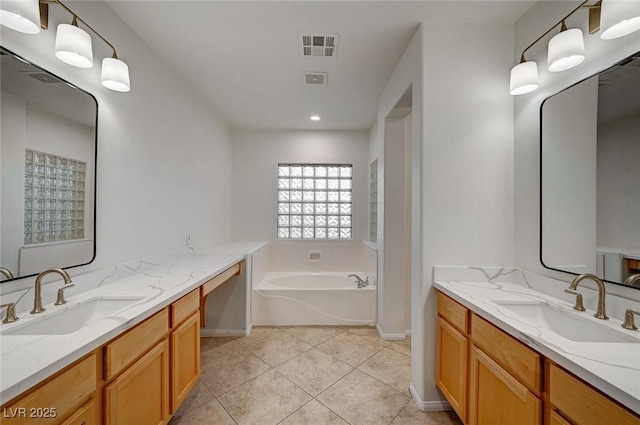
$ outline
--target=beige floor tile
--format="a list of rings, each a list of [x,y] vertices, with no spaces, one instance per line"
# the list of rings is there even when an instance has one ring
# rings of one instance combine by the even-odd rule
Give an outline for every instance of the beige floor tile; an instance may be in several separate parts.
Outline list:
[[[197,383],[182,404],[174,416],[181,416],[215,399],[211,392],[207,388],[200,379]]]
[[[319,401],[352,425],[388,425],[411,398],[357,370],[354,370],[316,398]]]
[[[411,359],[407,356],[391,349],[387,347],[377,353],[357,368],[359,370],[404,393],[410,395],[409,389],[411,369]]]
[[[304,341],[311,345],[315,346],[331,338],[344,331],[342,328],[334,326],[292,326],[288,327],[282,327],[283,330]]]
[[[201,356],[201,364],[204,364],[210,361],[211,357],[214,356],[217,351],[221,349],[227,349],[231,346],[239,346],[235,341],[239,338],[215,337],[204,337],[200,339],[201,348],[200,346]]]
[[[381,343],[382,344],[387,345],[391,342],[381,339],[377,329],[375,327],[367,326],[353,326],[346,329],[347,334],[356,335],[362,337],[368,338],[375,342]]]
[[[218,398],[219,401],[239,425],[266,425],[277,424],[310,400],[310,396],[282,375],[275,370],[271,370],[229,392]]]
[[[384,348],[387,344],[375,340],[369,337],[346,332],[340,334],[317,346],[317,348],[341,360],[354,367],[358,366],[376,353]]]
[[[388,348],[390,348],[394,350],[395,351],[399,352],[408,356],[411,356],[411,337],[409,336],[403,340],[393,341],[389,344]]]
[[[271,366],[274,367],[312,348],[312,346],[278,328],[276,331],[270,332],[258,337],[250,338],[245,338],[238,340],[238,344],[240,344]]]
[[[462,421],[457,416],[454,412],[426,412],[420,411],[413,400],[411,400],[394,420],[390,425],[463,425]]]
[[[233,342],[241,338],[239,337],[201,337],[200,341],[201,347],[201,351],[207,351]]]
[[[208,361],[201,365],[201,375],[200,379],[203,383],[216,397],[269,370],[270,367],[260,359],[243,347],[234,342],[211,350],[207,353]]]
[[[314,348],[280,365],[276,369],[304,390],[313,396],[316,396],[352,370],[354,369],[347,364],[317,349]]]
[[[235,425],[234,421],[217,400],[213,400],[208,403],[201,406],[189,412],[182,416],[174,416],[169,423],[169,425]]]
[[[312,400],[283,421],[278,425],[349,425],[336,414],[320,403],[315,400]]]

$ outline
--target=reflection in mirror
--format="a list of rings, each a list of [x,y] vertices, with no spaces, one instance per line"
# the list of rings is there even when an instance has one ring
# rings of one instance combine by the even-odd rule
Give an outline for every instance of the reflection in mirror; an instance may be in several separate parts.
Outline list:
[[[78,89],[52,74],[25,61],[7,50],[1,49],[0,168],[0,266],[17,278],[33,275],[49,267],[69,267],[86,264],[93,260],[95,253],[95,172],[97,104],[93,96]],[[6,281],[9,274],[3,272],[0,279]]]
[[[546,99],[541,108],[541,261],[546,268],[578,274],[594,273],[613,283],[631,283],[629,277],[640,273],[640,52],[608,69]]]

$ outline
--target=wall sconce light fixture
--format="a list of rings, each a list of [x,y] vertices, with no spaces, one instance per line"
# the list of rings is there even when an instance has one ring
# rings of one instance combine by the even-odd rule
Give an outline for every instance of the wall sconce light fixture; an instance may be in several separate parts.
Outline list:
[[[601,38],[606,40],[618,38],[632,33],[640,29],[640,0],[606,0],[598,1],[592,5],[587,5],[588,0],[582,3],[523,50],[520,63],[512,68],[510,82],[510,95],[520,95],[534,91],[539,87],[536,61],[526,61],[525,53],[560,24],[561,28],[560,33],[556,35],[549,41],[548,48],[547,67],[550,72],[558,72],[570,69],[582,63],[586,59],[583,35],[580,29],[567,29],[566,20],[577,11],[583,8],[589,8],[589,34],[594,34],[602,28]]]
[[[80,17],[59,0],[3,0],[0,4],[0,24],[17,31],[27,34],[37,34],[42,29],[48,29],[48,8],[50,4],[60,6],[73,16],[71,24],[60,24],[57,28],[55,47],[55,54],[57,58],[66,63],[81,68],[91,68],[93,64],[92,38],[87,32],[78,26],[78,21],[110,47],[113,53],[111,58],[104,58],[102,62],[101,78],[103,86],[114,91],[125,92],[130,91],[130,80],[128,66],[118,58],[115,47]]]

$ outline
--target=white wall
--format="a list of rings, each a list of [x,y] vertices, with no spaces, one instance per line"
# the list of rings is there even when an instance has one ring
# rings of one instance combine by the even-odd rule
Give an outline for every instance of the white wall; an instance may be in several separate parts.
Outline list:
[[[640,167],[638,163],[640,156],[640,114],[598,126],[598,143],[597,236],[598,246],[613,248],[620,252],[640,252],[640,174]]]
[[[51,30],[35,35],[24,35],[2,27],[2,45],[93,94],[98,102],[97,225],[97,256],[94,263],[73,273],[102,267],[184,246],[186,233],[191,232],[194,246],[224,242],[230,239],[230,208],[231,148],[228,128],[196,91],[171,72],[161,58],[152,52],[103,2],[87,2],[72,2],[71,7],[118,48],[118,55],[130,66],[132,91],[125,94],[107,90],[100,85],[100,59],[112,53],[98,39],[94,38],[94,54],[96,65],[88,70],[73,68],[57,60],[53,53],[55,31]],[[50,29],[69,18],[57,8],[51,6]]]
[[[612,64],[636,52],[640,43],[640,32],[614,40],[601,40],[598,35],[588,35],[586,18],[579,14],[567,22],[568,27],[581,27],[585,35],[585,43],[587,58],[580,66],[565,72],[552,74],[546,71],[546,38],[528,52],[527,59],[538,61],[540,88],[532,93],[515,97],[515,159],[515,252],[516,266],[567,281],[575,276],[546,269],[541,265],[539,257],[540,241],[540,209],[539,205],[540,185],[539,167],[540,163],[540,107],[544,99],[577,82],[606,68]],[[515,50],[509,68],[518,62],[522,50],[580,3],[579,1],[561,2],[539,1],[515,23]],[[640,292],[608,284],[607,292],[615,292],[639,299]],[[589,300],[585,294],[585,304]],[[507,68],[502,73],[508,74]]]
[[[232,134],[233,148],[233,172],[232,176],[233,192],[232,224],[234,240],[263,240],[271,242],[277,241],[276,233],[277,213],[277,163],[344,163],[353,164],[353,241],[368,239],[368,131],[241,130],[234,130]]]
[[[384,119],[407,88],[412,85],[413,114],[412,133],[412,283],[411,300],[412,322],[412,393],[421,409],[440,409],[447,404],[435,386],[435,294],[432,288],[433,266],[438,265],[503,265],[513,263],[513,101],[508,92],[508,71],[512,65],[513,29],[509,25],[486,24],[441,24],[427,23],[418,30],[382,94],[378,104],[378,137],[384,134]]]

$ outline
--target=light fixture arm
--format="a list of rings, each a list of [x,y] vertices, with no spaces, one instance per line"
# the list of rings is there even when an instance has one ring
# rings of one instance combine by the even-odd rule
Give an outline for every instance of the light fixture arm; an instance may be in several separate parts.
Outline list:
[[[72,25],[77,26],[77,21],[79,21],[98,37],[106,44],[112,49],[113,53],[112,57],[117,59],[117,55],[115,47],[106,39],[85,21],[68,7],[59,0],[39,0],[41,10],[41,26],[44,30],[48,29],[48,6],[51,4],[55,4],[60,6],[73,16],[73,21]],[[47,19],[42,19],[45,15]]]
[[[561,31],[566,30],[566,26],[565,21],[567,19],[577,11],[585,6],[590,0],[586,0],[564,17],[555,24],[548,30],[539,37],[522,51],[522,55],[521,58],[524,58],[524,53],[532,47],[553,30],[559,25],[561,25]],[[596,7],[595,5],[592,7]]]

